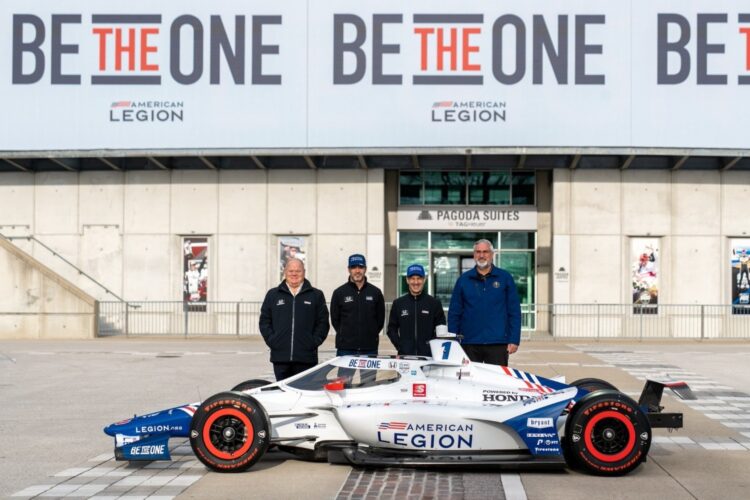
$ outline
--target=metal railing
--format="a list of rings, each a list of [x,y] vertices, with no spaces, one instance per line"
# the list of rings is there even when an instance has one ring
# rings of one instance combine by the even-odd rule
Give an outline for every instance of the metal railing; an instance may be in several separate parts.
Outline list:
[[[524,304],[522,308],[522,338],[548,339],[582,338],[605,339],[750,339],[750,305],[681,305],[635,306],[631,304]],[[258,324],[261,302],[208,302],[204,305],[188,305],[179,301],[100,302],[98,322],[100,336],[123,335],[240,336],[259,335]],[[390,303],[386,303],[386,322],[390,308]]]

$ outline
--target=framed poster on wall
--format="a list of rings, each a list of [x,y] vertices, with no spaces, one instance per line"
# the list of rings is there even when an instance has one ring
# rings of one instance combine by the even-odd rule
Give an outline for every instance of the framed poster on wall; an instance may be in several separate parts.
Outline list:
[[[305,267],[307,267],[307,238],[304,236],[279,236],[278,240],[279,256],[279,273],[280,281],[284,279],[284,269],[287,263],[291,259],[298,259],[305,263]]]
[[[731,291],[731,301],[733,305],[742,306],[746,306],[733,308],[733,313],[737,314],[741,313],[746,314],[750,313],[750,276],[749,272],[750,262],[750,239],[731,239],[730,245],[731,254],[730,259],[731,277],[730,281]]]
[[[183,242],[183,301],[190,311],[206,312],[208,289],[208,237],[184,237]]]
[[[659,300],[659,252],[660,242],[658,238],[632,238],[630,248],[631,288],[632,302],[634,306],[634,313],[647,314],[656,314]]]

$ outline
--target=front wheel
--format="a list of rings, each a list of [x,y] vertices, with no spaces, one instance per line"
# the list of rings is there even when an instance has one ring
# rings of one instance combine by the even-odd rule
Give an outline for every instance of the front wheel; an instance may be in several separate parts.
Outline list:
[[[210,469],[220,472],[240,472],[248,469],[261,458],[268,448],[270,433],[269,421],[262,406],[252,397],[242,393],[232,392],[224,392],[213,396],[201,404],[191,421],[190,436],[191,447],[199,460]]]
[[[576,404],[567,420],[565,440],[566,458],[570,455],[574,465],[594,474],[610,476],[627,474],[640,465],[646,458],[651,442],[651,429],[646,416],[632,399],[621,393],[613,391],[600,391],[585,397]]]

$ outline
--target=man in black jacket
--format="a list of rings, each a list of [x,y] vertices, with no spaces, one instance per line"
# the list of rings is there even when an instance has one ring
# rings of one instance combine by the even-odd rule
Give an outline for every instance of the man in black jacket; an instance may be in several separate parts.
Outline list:
[[[397,350],[399,355],[417,355],[430,356],[431,352],[428,342],[435,337],[435,326],[447,324],[441,301],[423,291],[425,280],[425,271],[422,265],[414,264],[407,268],[407,282],[409,286],[409,292],[393,302],[388,322],[387,335]]]
[[[271,351],[270,360],[273,364],[276,379],[281,380],[297,374],[318,364],[317,350],[326,338],[329,330],[328,311],[323,292],[312,287],[310,283],[305,277],[304,263],[298,259],[291,259],[286,264],[284,271],[285,280],[278,286],[268,291],[262,304],[259,325],[260,332]]]
[[[383,328],[385,316],[385,305],[383,295],[380,289],[367,282],[365,257],[359,253],[350,256],[348,261],[349,281],[334,291],[331,300],[331,322],[336,333],[337,356],[350,355],[377,355],[379,338],[379,333]]]

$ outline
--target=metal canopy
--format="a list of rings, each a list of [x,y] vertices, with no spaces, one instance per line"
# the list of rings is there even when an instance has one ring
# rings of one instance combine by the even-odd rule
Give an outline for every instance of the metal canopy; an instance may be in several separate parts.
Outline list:
[[[269,169],[372,169],[405,170],[415,169],[430,170],[546,170],[553,169],[692,170],[739,171],[750,170],[750,150],[712,150],[605,148],[479,148],[471,149],[443,148],[429,150],[411,149],[354,150],[249,150],[240,152],[232,150],[170,151],[61,151],[32,153],[0,152],[0,172],[55,172],[165,170],[246,170]]]

